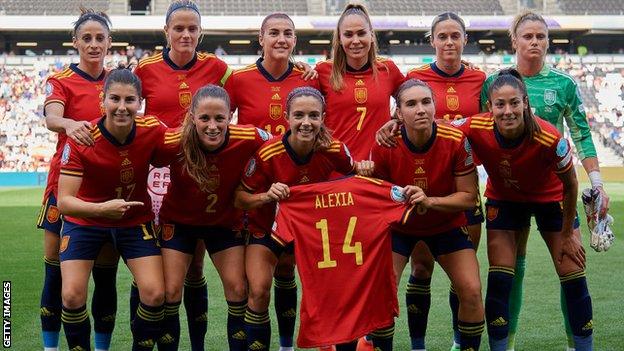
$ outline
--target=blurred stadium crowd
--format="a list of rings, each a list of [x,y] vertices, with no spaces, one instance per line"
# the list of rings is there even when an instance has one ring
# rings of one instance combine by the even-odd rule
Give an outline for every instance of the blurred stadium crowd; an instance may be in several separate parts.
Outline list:
[[[57,72],[63,68],[60,64],[51,65],[41,62],[27,68],[6,68],[0,64],[0,172],[22,172],[47,171],[50,159],[53,153],[57,134],[47,130],[42,110],[45,98],[44,87],[46,77],[50,74]],[[563,56],[556,67],[566,71],[577,79],[591,128],[594,133],[595,143],[601,143],[617,157],[607,162],[612,166],[624,166],[624,69],[618,69],[608,64],[582,64],[572,63]],[[112,66],[114,62],[122,61],[132,63],[139,57],[147,56],[150,52],[123,52],[112,54],[107,60]],[[496,67],[480,67],[489,73]],[[604,162],[604,157],[599,155],[600,159]]]

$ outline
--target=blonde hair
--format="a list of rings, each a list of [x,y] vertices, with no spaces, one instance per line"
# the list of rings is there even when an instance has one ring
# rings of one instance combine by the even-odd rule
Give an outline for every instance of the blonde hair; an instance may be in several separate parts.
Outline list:
[[[530,10],[524,10],[524,11],[516,15],[513,19],[511,26],[509,30],[509,35],[511,39],[516,39],[516,33],[519,26],[523,23],[527,21],[535,21],[543,23],[546,28],[548,34],[548,26],[546,22],[543,17],[539,14]]]
[[[214,85],[207,85],[198,90],[193,98],[191,107],[185,118],[182,129],[181,144],[181,149],[183,153],[183,159],[184,163],[183,168],[188,174],[197,184],[202,191],[207,191],[209,182],[208,169],[204,151],[201,146],[201,142],[197,133],[191,112],[194,112],[199,102],[207,98],[213,98],[223,100],[229,114],[230,106],[230,100],[226,91],[221,87]]]
[[[325,101],[323,95],[317,89],[307,86],[304,86],[293,89],[288,96],[286,102],[286,113],[289,118],[290,112],[293,101],[298,98],[307,96],[315,98],[321,105],[321,115],[325,110]],[[319,131],[319,132],[316,136],[313,150],[315,151],[328,149],[333,141],[332,133],[322,122]]]
[[[353,15],[357,15],[363,18],[368,25],[371,32],[372,40],[371,47],[368,53],[368,61],[371,65],[374,79],[377,78],[378,69],[376,66],[378,48],[372,25],[368,11],[363,4],[348,3],[350,4],[347,4],[340,17],[333,35],[332,42],[332,59],[333,57],[332,71],[330,77],[330,84],[334,91],[340,91],[344,86],[343,76],[346,72],[346,65],[347,59],[346,54],[340,42],[340,27],[344,19],[348,16]]]

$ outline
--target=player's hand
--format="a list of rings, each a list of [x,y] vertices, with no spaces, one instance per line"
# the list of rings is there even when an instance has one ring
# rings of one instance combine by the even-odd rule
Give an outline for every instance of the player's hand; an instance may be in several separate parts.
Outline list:
[[[423,189],[417,186],[412,185],[408,185],[404,187],[404,194],[408,199],[409,204],[414,205],[419,204],[425,207],[428,203],[428,198]]]
[[[396,147],[397,145],[396,137],[399,133],[400,125],[398,121],[393,119],[387,122],[376,132],[375,139],[378,145],[386,147]]]
[[[363,160],[355,163],[356,169],[356,173],[359,175],[367,177],[373,176],[375,164],[374,161],[368,160]]]
[[[91,135],[90,129],[92,126],[90,122],[86,121],[75,121],[71,120],[68,125],[65,129],[66,135],[75,141],[80,145],[88,145],[90,146],[94,144],[94,141]]]
[[[561,264],[564,256],[568,256],[573,262],[583,269],[585,268],[586,254],[581,242],[578,236],[573,234],[571,235],[566,235],[562,232],[562,240],[561,251],[559,254],[557,259],[559,264]]]
[[[606,192],[602,186],[599,186],[594,188],[600,192],[602,198],[599,213],[599,218],[602,219],[607,215],[609,208],[609,198]]]
[[[273,201],[277,202],[284,199],[288,198],[290,194],[290,190],[288,186],[285,184],[277,182],[278,183],[273,183],[270,188],[266,193],[268,200],[269,198],[269,202]]]
[[[305,81],[318,78],[318,72],[314,69],[308,64],[303,62],[297,62],[296,61],[295,66],[299,69],[304,71],[302,75],[302,79]]]
[[[469,68],[470,69],[475,70],[473,69],[478,69],[478,67],[474,64],[468,61],[462,59],[461,62],[463,64]]]
[[[121,219],[124,215],[130,208],[140,206],[144,206],[144,203],[139,201],[126,201],[122,199],[115,199],[104,202],[100,206],[100,216],[111,219]]]

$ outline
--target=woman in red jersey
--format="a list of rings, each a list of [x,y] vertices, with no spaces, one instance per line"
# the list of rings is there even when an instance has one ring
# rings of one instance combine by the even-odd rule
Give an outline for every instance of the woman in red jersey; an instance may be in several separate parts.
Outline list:
[[[249,215],[249,226],[250,236],[246,254],[246,271],[249,284],[249,300],[245,318],[248,346],[255,345],[259,351],[269,349],[270,339],[270,322],[268,312],[272,276],[280,256],[284,252],[293,253],[292,246],[283,247],[271,238],[271,230],[275,209],[275,202],[288,196],[288,186],[327,180],[332,172],[344,174],[351,173],[355,168],[346,145],[332,137],[324,124],[325,115],[324,99],[318,90],[310,87],[300,87],[293,90],[286,100],[286,112],[290,130],[283,136],[276,137],[264,144],[249,162],[240,186],[236,193],[235,206],[247,210],[256,209]]]
[[[320,89],[327,101],[327,125],[335,137],[345,143],[352,151],[355,160],[366,160],[374,141],[375,132],[390,119],[390,97],[404,79],[403,75],[391,60],[378,58],[376,40],[371,21],[366,8],[359,4],[348,4],[339,18],[332,42],[333,60],[319,63],[316,68],[319,74]]]
[[[103,106],[93,101],[102,101],[102,90],[106,73],[104,66],[104,58],[111,44],[110,29],[110,22],[106,14],[81,7],[81,15],[74,24],[73,33],[73,44],[79,53],[80,61],[60,72],[49,77],[46,84],[46,100],[44,106],[47,128],[58,133],[56,151],[51,161],[43,204],[38,221],[38,227],[44,229],[45,277],[41,299],[41,323],[44,348],[51,350],[58,350],[58,342],[61,325],[61,275],[59,263],[59,251],[62,222],[57,205],[57,189],[62,148],[68,138],[81,145],[93,145],[93,140],[90,133],[91,125],[90,121],[104,114]],[[115,322],[115,315],[117,306],[116,293],[116,278],[118,255],[110,245],[106,245],[97,260],[93,272],[95,288],[92,304],[92,312],[94,319],[96,348],[103,350],[108,350]]]
[[[408,72],[407,77],[422,80],[431,87],[435,98],[436,118],[451,121],[480,113],[480,92],[486,77],[485,73],[462,63],[462,54],[467,41],[467,36],[464,21],[453,12],[445,12],[435,17],[430,28],[430,41],[436,53],[436,61],[416,68]],[[427,319],[431,301],[430,287],[434,264],[434,259],[430,251],[424,243],[418,243],[411,257],[411,269],[406,296],[410,337],[413,349],[424,349]],[[465,211],[468,222],[468,231],[475,248],[478,249],[481,233],[481,224],[484,219],[479,193],[476,205],[473,209]],[[459,348],[459,331],[457,327],[459,301],[455,289],[451,285],[449,299],[453,316],[454,342],[453,349]],[[379,133],[378,139],[383,145],[396,146],[395,138],[391,137],[390,128],[386,128],[387,133]],[[392,127],[398,132],[398,125]]]
[[[396,93],[397,115],[402,124],[396,148],[374,145],[371,151],[371,159],[375,164],[375,176],[406,187],[406,194],[417,207],[407,224],[393,227],[393,253],[395,273],[399,281],[404,268],[416,245],[420,243],[425,245],[446,272],[457,291],[459,299],[458,329],[460,334],[459,341],[461,349],[479,349],[481,334],[484,328],[483,306],[478,264],[473,244],[467,234],[466,221],[463,211],[473,206],[477,195],[477,189],[474,179],[475,167],[468,142],[461,131],[447,124],[434,122],[435,102],[433,90],[424,81],[409,79],[400,86]],[[412,349],[424,349],[424,337],[421,344],[412,344]],[[428,293],[428,288],[409,292],[419,294]],[[426,317],[418,316],[423,319],[423,329],[426,328]],[[376,340],[373,333],[373,345]]]
[[[142,82],[145,101],[145,114],[158,116],[167,126],[175,128],[181,125],[192,101],[192,97],[198,89],[208,84],[224,85],[231,72],[227,64],[214,55],[198,52],[197,47],[201,33],[201,18],[198,6],[192,0],[176,0],[171,3],[167,11],[164,30],[168,45],[163,52],[141,60],[135,70]],[[192,350],[204,350],[204,340],[207,329],[208,296],[206,280],[203,274],[203,264],[205,253],[204,241],[198,241],[195,255],[186,277],[184,299]],[[150,177],[150,188],[156,214],[170,178],[169,169],[161,169],[153,168]],[[134,306],[137,301],[136,287],[133,287],[131,295],[131,311],[135,310]]]
[[[572,160],[572,151],[568,143],[553,125],[533,115],[526,88],[519,73],[513,69],[502,71],[489,87],[487,104],[489,113],[453,122],[464,131],[471,143],[475,154],[482,162],[489,176],[486,191],[486,216],[489,268],[486,302],[486,312],[490,349],[495,351],[506,350],[509,330],[509,297],[513,283],[517,243],[530,226],[530,216],[535,215],[538,228],[550,252],[568,306],[574,306],[569,309],[568,320],[571,325],[577,350],[592,350],[592,308],[585,275],[585,252],[581,244],[576,215],[577,182]]]
[[[86,306],[89,276],[98,252],[106,242],[112,242],[121,255],[131,271],[140,291],[140,303],[131,327],[133,334],[133,350],[151,350],[161,334],[161,323],[164,316],[164,284],[162,262],[153,227],[153,214],[149,206],[150,201],[147,190],[147,179],[150,163],[159,164],[166,163],[172,152],[168,151],[168,144],[176,142],[179,137],[176,133],[167,133],[166,128],[156,118],[148,116],[137,118],[136,113],[141,105],[141,81],[127,69],[116,69],[109,74],[103,89],[105,116],[93,121],[94,125],[89,131],[93,140],[92,145],[81,145],[71,139],[65,144],[60,162],[61,166],[59,181],[59,210],[65,216],[60,248],[63,311],[62,318],[69,349],[90,350],[90,324]]]
[[[245,254],[245,239],[241,233],[242,213],[233,206],[235,190],[239,184],[247,161],[269,137],[268,133],[252,126],[230,125],[231,115],[229,97],[223,88],[213,85],[209,85],[198,90],[193,99],[189,114],[183,125],[179,154],[183,155],[171,164],[171,182],[160,211],[161,243],[164,267],[166,294],[164,332],[172,337],[166,349],[177,350],[180,333],[178,309],[180,304],[185,275],[192,259],[197,240],[203,241],[223,283],[225,298],[228,305],[227,334],[229,349],[242,351],[247,350],[243,319],[247,305],[247,289],[244,260]]]
[[[238,109],[238,124],[251,124],[275,135],[283,135],[288,129],[288,121],[284,118],[285,101],[288,95],[294,88],[302,86],[310,86],[318,88],[318,80],[310,78],[317,74],[313,70],[306,74],[291,62],[292,53],[296,44],[296,38],[294,24],[288,15],[281,13],[275,13],[265,17],[260,28],[259,39],[263,53],[255,64],[233,72],[225,86],[232,100],[232,110]],[[274,298],[280,338],[280,346],[286,350],[292,347],[296,316],[297,304],[297,289],[294,273],[294,258],[289,252],[280,256],[275,272]]]
[[[287,131],[288,127],[283,113],[285,100],[292,89],[301,86],[310,86],[318,88],[318,80],[314,79],[317,71],[311,70],[304,71],[292,62],[292,55],[296,45],[296,35],[293,21],[289,16],[283,13],[274,13],[265,17],[262,23],[258,37],[262,50],[262,56],[252,65],[234,71],[227,81],[225,85],[232,102],[232,110],[238,110],[238,124],[251,124],[263,129],[275,135],[282,135]]]

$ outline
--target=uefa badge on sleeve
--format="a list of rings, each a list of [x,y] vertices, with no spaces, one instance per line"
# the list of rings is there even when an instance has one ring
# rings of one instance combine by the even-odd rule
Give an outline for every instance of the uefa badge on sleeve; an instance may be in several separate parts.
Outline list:
[[[61,163],[62,165],[66,165],[69,161],[71,150],[71,149],[70,145],[66,143],[63,149],[63,150],[61,158]]]
[[[391,197],[393,201],[401,203],[405,202],[407,200],[404,194],[404,190],[403,188],[396,185],[393,185],[391,189]]]
[[[245,175],[248,177],[252,176],[255,172],[256,168],[256,162],[255,158],[251,158],[249,161],[247,168],[245,172]]]

